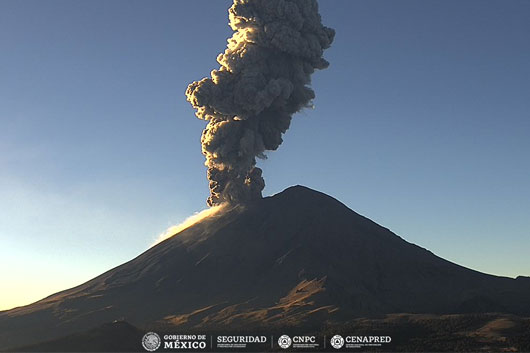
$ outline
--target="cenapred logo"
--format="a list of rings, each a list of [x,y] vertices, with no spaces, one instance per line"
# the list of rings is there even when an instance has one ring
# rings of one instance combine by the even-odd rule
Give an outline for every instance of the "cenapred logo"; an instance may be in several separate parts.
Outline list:
[[[345,342],[343,337],[339,335],[336,335],[331,338],[330,343],[333,348],[338,349],[342,348],[344,346],[344,342]]]
[[[145,350],[150,351],[150,352],[155,351],[159,348],[161,344],[161,340],[159,335],[156,333],[152,332],[148,332],[143,336],[142,341],[142,345]]]
[[[286,349],[290,347],[292,343],[292,342],[291,338],[287,335],[281,335],[278,340],[278,344],[281,348]]]

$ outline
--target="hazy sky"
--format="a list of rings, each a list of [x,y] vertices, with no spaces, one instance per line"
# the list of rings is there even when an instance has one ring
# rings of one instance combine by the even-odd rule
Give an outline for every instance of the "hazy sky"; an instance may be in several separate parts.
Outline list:
[[[183,94],[188,84],[210,74],[231,33],[226,12],[232,1],[106,1],[0,0],[0,310],[28,303],[87,280],[140,254],[168,227],[204,208],[208,190],[199,140],[205,122],[198,120]],[[298,183],[323,191],[408,240],[454,262],[476,270],[505,276],[530,275],[530,19],[530,2],[525,0],[429,1],[320,0],[323,23],[337,30],[334,46],[325,53],[331,67],[314,75],[315,109],[297,113],[281,147],[258,165],[264,169],[267,196]]]

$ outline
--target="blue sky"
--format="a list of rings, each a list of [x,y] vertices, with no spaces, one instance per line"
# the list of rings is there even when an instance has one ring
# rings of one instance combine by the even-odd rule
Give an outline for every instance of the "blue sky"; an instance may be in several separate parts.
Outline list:
[[[143,252],[166,228],[205,208],[208,189],[199,141],[204,122],[197,119],[184,94],[187,84],[210,74],[231,33],[226,13],[231,1],[110,1],[0,0],[0,242],[0,310],[27,303],[83,282]],[[323,22],[338,32],[333,46],[324,54],[332,66],[314,75],[315,109],[297,113],[280,149],[258,164],[264,169],[267,196],[292,185],[302,184],[327,193],[408,240],[454,262],[484,272],[507,276],[530,275],[530,98],[530,1],[320,0]]]

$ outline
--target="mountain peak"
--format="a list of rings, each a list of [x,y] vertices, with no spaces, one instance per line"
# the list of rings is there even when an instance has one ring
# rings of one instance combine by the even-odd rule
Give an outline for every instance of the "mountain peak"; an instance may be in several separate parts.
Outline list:
[[[271,197],[275,198],[287,196],[298,196],[307,197],[318,198],[322,197],[330,199],[335,199],[328,195],[319,191],[310,188],[302,185],[295,185],[289,187],[285,189],[279,193],[272,196]]]
[[[324,193],[315,190],[305,186],[300,185],[296,185],[287,188],[281,192],[270,197],[274,199],[287,199],[298,202],[302,202],[306,201],[313,202],[320,200],[326,200],[335,202],[339,202],[337,200]]]
[[[326,195],[322,193],[308,187],[301,185],[300,186],[299,184],[288,187],[281,192],[274,196],[278,196],[284,194],[294,194],[292,193],[300,194],[304,193],[309,194],[319,194]]]
[[[321,327],[329,322],[344,323],[356,317],[402,312],[415,313],[457,313],[490,311],[530,315],[530,285],[527,280],[516,280],[488,275],[467,269],[440,258],[428,251],[405,241],[385,228],[356,213],[332,197],[298,184],[275,195],[241,207],[237,206],[199,222],[167,240],[153,247],[134,259],[74,288],[56,294],[31,305],[0,313],[0,346],[8,347],[50,339],[115,320],[126,320],[137,327],[146,328],[156,324],[181,329],[221,330],[229,328],[244,329],[292,327]]]

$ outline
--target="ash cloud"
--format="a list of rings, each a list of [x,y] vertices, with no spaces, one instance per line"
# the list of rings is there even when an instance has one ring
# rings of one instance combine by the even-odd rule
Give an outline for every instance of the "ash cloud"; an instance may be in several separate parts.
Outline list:
[[[207,175],[209,180],[210,194],[206,204],[212,206],[224,203],[242,203],[259,198],[265,185],[261,169],[256,166],[256,158],[265,158],[265,151],[277,149],[282,142],[282,136],[288,129],[293,114],[310,105],[316,94],[309,86],[311,74],[316,70],[328,67],[329,63],[322,57],[323,51],[331,45],[335,31],[322,25],[316,0],[235,0],[229,11],[230,26],[235,32],[228,42],[227,49],[216,58],[221,68],[211,71],[211,76],[189,84],[186,93],[187,99],[196,110],[196,117],[209,121],[201,136],[202,152],[206,156]]]

